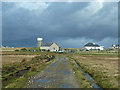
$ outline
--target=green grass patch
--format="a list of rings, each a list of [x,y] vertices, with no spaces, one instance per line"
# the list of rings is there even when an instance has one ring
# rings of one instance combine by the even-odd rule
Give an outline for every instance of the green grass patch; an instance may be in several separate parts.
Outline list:
[[[80,68],[77,68],[75,64],[74,64],[72,60],[70,60],[70,62],[72,66],[75,77],[81,89],[82,88],[92,88],[92,87],[90,83],[86,78],[83,73],[78,69]]]

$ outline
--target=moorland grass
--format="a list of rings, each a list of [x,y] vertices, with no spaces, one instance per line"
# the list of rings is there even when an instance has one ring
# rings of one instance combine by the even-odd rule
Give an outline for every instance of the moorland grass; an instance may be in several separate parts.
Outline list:
[[[20,62],[14,63],[7,65],[3,65],[2,76],[2,83],[3,81],[2,87],[5,88],[23,88],[25,84],[25,82],[26,84],[30,76],[31,77],[33,75],[34,75],[38,72],[39,72],[45,68],[47,64],[51,63],[55,57],[54,55],[50,55],[46,54],[48,55],[44,54],[46,55],[38,56],[34,57],[33,59],[29,61],[23,60]]]
[[[113,58],[118,58],[117,56],[113,56],[109,55],[108,56],[104,55],[105,56],[97,55],[84,55],[74,54],[69,56],[74,59],[79,66],[83,69],[83,71],[91,75],[98,85],[103,88],[118,88],[118,65],[117,60],[119,59],[115,59]]]

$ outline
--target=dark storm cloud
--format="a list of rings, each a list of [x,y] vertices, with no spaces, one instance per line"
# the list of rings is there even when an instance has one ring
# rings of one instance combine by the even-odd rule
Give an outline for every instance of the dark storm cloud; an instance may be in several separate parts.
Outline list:
[[[80,42],[81,43],[85,43],[89,41],[101,42],[103,44],[104,39],[105,40],[109,40],[112,44],[113,40],[112,42],[113,38],[117,42],[116,38],[117,38],[118,29],[117,31],[117,3],[97,3],[97,5],[96,5],[92,3],[41,3],[13,3],[5,2],[7,3],[3,3],[3,14],[2,12],[3,18],[3,44],[13,46],[35,46],[36,44],[36,38],[39,37],[43,37],[45,42],[49,42],[52,41],[57,42],[63,46],[67,47],[79,47]],[[83,42],[79,41],[83,40]],[[76,43],[77,45],[74,44]]]

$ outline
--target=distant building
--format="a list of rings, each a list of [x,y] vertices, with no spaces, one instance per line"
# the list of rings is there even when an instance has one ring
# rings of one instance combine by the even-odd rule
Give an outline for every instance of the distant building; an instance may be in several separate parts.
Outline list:
[[[104,50],[104,46],[99,46],[98,44],[94,43],[86,43],[88,44],[84,45],[83,50]]]
[[[74,49],[66,48],[62,49],[63,52],[67,52],[68,53],[69,52],[74,53],[76,51]]]
[[[111,49],[118,49],[120,46],[120,45],[116,44],[112,44],[111,47]]]
[[[38,47],[40,47],[40,49],[47,50],[52,52],[56,52],[59,51],[60,48],[57,43],[42,43],[43,38],[42,40],[42,38],[37,38],[38,43]]]

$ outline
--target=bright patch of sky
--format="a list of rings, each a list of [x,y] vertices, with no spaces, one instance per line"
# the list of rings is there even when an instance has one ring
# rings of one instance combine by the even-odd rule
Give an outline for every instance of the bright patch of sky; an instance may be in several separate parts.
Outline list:
[[[16,6],[18,8],[23,8],[27,9],[31,11],[36,10],[40,10],[40,11],[45,9],[49,6],[48,5],[47,3],[40,3],[32,2],[34,3],[30,2],[26,3],[27,2],[19,2],[21,3],[17,3]]]

